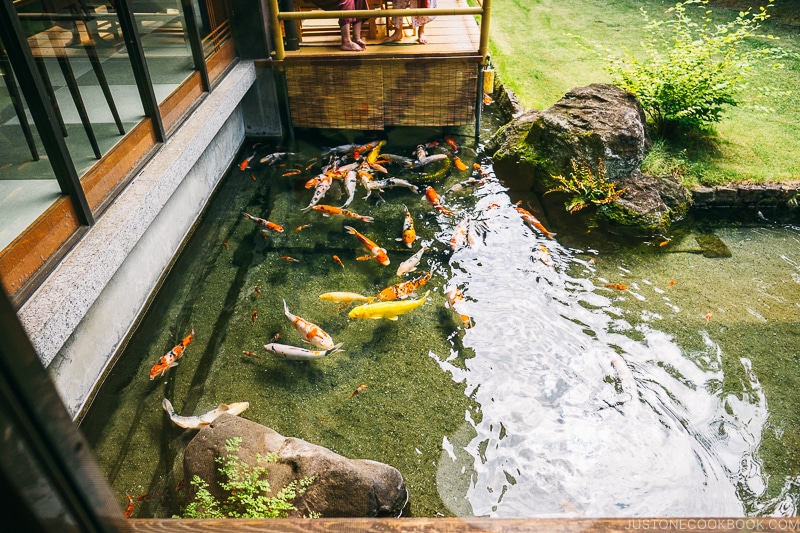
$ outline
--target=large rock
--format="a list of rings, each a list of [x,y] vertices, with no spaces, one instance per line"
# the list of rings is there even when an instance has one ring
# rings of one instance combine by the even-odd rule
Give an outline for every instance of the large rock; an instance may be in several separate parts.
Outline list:
[[[227,440],[236,437],[243,438],[237,454],[242,461],[252,465],[257,465],[256,454],[276,453],[277,462],[260,463],[268,469],[268,478],[273,494],[294,480],[310,477],[316,478],[305,494],[297,496],[294,503],[298,510],[295,516],[307,516],[313,512],[325,517],[360,517],[397,516],[407,501],[407,493],[402,476],[394,467],[376,461],[346,458],[327,449],[300,439],[283,436],[271,429],[240,417],[224,414],[200,431],[187,445],[184,457],[185,479],[192,479],[195,474],[210,484],[209,489],[217,499],[224,499],[225,493],[219,486],[216,458],[226,454],[225,444]]]
[[[563,209],[566,194],[544,194],[560,184],[551,176],[558,175],[568,177],[573,171],[573,162],[597,169],[601,160],[604,167],[606,180],[615,183],[618,189],[626,189],[625,195],[614,203],[605,205],[599,210],[600,218],[613,225],[622,226],[636,233],[648,234],[665,232],[670,223],[682,217],[688,208],[691,196],[680,184],[670,178],[658,178],[643,175],[639,169],[649,147],[645,116],[642,107],[633,95],[615,86],[606,84],[594,84],[570,90],[562,99],[545,111],[531,110],[524,113],[499,130],[486,146],[487,153],[493,156],[494,169],[498,177],[512,192],[533,190],[541,199],[544,210]]]

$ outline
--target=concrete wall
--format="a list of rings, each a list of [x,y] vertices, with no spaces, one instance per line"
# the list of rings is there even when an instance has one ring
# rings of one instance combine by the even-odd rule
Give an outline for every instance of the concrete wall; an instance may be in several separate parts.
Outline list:
[[[256,78],[253,62],[245,61],[236,65],[232,70],[133,180],[19,311],[19,317],[71,415],[75,417],[81,410],[146,304],[153,290],[233,159],[245,137],[245,124],[241,103]]]

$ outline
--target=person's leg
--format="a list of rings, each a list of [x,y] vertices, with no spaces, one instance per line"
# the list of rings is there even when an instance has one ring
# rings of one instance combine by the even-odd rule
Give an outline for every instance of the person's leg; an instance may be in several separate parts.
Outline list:
[[[347,51],[363,51],[362,47],[351,39],[351,23],[345,23],[340,25],[342,41],[341,49]],[[357,23],[359,27],[360,29],[360,23]]]
[[[400,41],[403,37],[403,33],[402,29],[403,19],[402,17],[392,17],[393,32],[381,42],[385,43],[394,42]]]
[[[352,41],[361,48],[361,50],[366,49],[366,44],[361,38],[363,20],[358,19],[353,25],[353,36]]]
[[[418,42],[422,44],[424,44],[428,42],[426,37],[424,33],[425,25],[423,24],[417,28],[418,36]]]

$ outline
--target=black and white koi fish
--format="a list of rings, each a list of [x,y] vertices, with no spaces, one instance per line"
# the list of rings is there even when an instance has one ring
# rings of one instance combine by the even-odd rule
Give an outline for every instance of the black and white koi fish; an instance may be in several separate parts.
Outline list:
[[[162,402],[162,407],[168,414],[173,423],[185,429],[198,429],[210,424],[221,415],[225,413],[236,415],[240,414],[249,407],[249,402],[237,402],[229,404],[221,404],[216,408],[201,415],[191,416],[181,416],[176,413],[171,403],[168,399],[164,398]]]
[[[276,343],[270,343],[263,346],[270,353],[278,357],[288,360],[308,360],[321,358],[337,351],[341,351],[342,342],[337,344],[326,350],[312,350],[300,347]]]
[[[368,183],[367,187],[370,191],[375,189],[380,190],[385,188],[402,187],[408,187],[414,194],[419,194],[419,190],[417,186],[403,179],[397,178],[388,178],[381,180],[373,180]]]

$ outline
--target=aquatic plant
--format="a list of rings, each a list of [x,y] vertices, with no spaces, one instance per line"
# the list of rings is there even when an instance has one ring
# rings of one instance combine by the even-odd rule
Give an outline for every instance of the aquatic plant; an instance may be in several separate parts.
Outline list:
[[[574,160],[570,161],[573,169],[568,178],[558,175],[550,176],[562,184],[550,189],[545,193],[562,192],[572,195],[570,199],[565,205],[566,209],[572,214],[591,205],[599,206],[615,201],[624,194],[625,189],[617,189],[616,184],[605,179],[605,168],[601,158],[598,162],[597,173],[593,172],[590,166],[584,162],[579,164]]]
[[[315,478],[309,477],[293,481],[271,497],[267,496],[270,491],[270,484],[266,478],[268,471],[264,466],[253,466],[240,460],[236,453],[242,440],[239,436],[226,440],[226,455],[215,459],[219,465],[218,470],[220,477],[227,481],[219,481],[219,486],[230,494],[227,499],[220,501],[208,490],[210,485],[196,474],[190,483],[198,489],[194,500],[188,504],[183,514],[183,518],[286,518],[289,512],[298,510],[293,503],[297,495],[303,494]],[[258,463],[276,461],[278,456],[270,453],[265,456],[256,454]]]
[[[785,58],[785,52],[777,47],[753,46],[744,42],[754,37],[774,39],[772,35],[759,35],[756,31],[769,16],[767,9],[772,6],[772,0],[755,14],[749,9],[739,12],[736,18],[725,23],[714,23],[710,17],[709,0],[684,0],[668,10],[672,17],[662,21],[650,19],[645,9],[641,11],[646,23],[644,29],[648,37],[642,44],[644,59],[628,51],[621,57],[609,57],[607,68],[615,84],[629,91],[639,99],[652,125],[656,136],[663,137],[684,129],[698,129],[720,121],[725,107],[739,105],[747,85],[746,76],[758,62]],[[696,22],[688,11],[690,6],[699,7],[702,19]],[[757,92],[775,96],[775,91],[768,87],[761,87]]]

